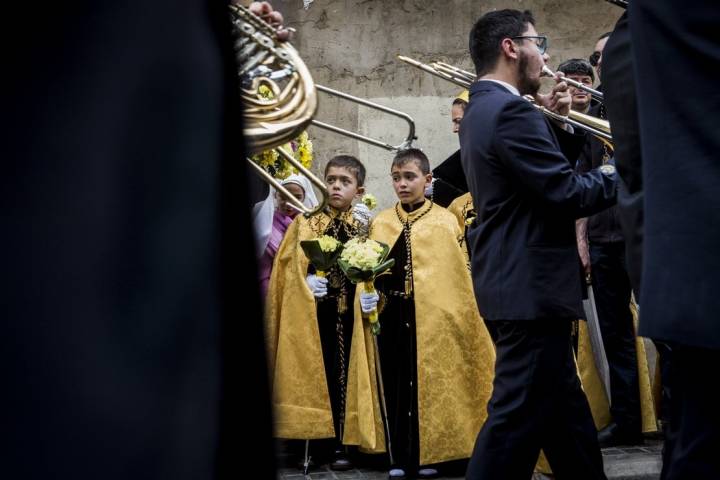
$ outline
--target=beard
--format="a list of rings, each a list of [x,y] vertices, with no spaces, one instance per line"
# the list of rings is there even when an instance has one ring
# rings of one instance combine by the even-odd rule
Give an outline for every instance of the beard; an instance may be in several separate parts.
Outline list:
[[[520,95],[530,95],[535,96],[539,90],[540,86],[541,86],[539,76],[536,78],[532,78],[529,74],[528,70],[529,60],[529,56],[522,51],[521,51],[518,66],[519,70],[518,87]]]

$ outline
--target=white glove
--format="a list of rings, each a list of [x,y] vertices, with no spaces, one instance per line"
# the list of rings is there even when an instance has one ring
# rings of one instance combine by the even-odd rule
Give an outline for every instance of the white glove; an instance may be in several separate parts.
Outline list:
[[[327,288],[328,280],[324,277],[320,277],[313,274],[306,277],[306,282],[312,293],[316,298],[321,298],[327,296]]]
[[[379,299],[378,293],[368,293],[364,292],[360,294],[360,301],[361,309],[363,313],[369,313],[376,309]]]
[[[372,215],[369,208],[365,204],[361,203],[356,203],[352,210],[352,214],[355,219],[364,226],[367,226],[369,223]]]

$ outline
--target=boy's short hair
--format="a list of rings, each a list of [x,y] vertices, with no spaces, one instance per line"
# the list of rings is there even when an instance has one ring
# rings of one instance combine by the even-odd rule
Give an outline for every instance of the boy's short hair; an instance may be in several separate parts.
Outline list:
[[[357,181],[358,187],[363,187],[366,174],[366,170],[363,164],[356,157],[349,155],[337,155],[329,160],[325,167],[324,176],[327,176],[328,170],[332,167],[346,168],[355,175]]]
[[[396,154],[392,162],[391,169],[394,167],[399,167],[411,162],[415,162],[418,167],[424,175],[430,174],[431,172],[429,159],[420,149],[414,148],[409,148],[400,151]]]
[[[589,61],[583,59],[579,59],[570,59],[564,62],[559,65],[558,70],[566,75],[580,75],[589,76],[593,81],[595,80],[594,73],[593,69]]]

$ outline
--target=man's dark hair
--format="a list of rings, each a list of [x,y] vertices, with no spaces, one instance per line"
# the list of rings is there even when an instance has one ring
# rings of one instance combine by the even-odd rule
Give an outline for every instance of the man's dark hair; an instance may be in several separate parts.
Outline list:
[[[325,167],[324,175],[327,176],[328,170],[333,167],[347,168],[351,173],[355,175],[357,181],[358,187],[363,187],[366,174],[366,170],[364,166],[356,157],[349,155],[337,155],[329,160]]]
[[[423,174],[426,175],[431,173],[429,159],[420,149],[414,148],[409,148],[398,152],[395,156],[392,162],[391,169],[394,167],[399,167],[411,162],[415,162],[418,167]]]
[[[558,70],[566,75],[585,75],[590,77],[593,81],[595,80],[594,73],[593,69],[591,65],[587,60],[581,59],[570,59],[562,63],[558,66]]]
[[[470,32],[469,43],[470,53],[478,76],[484,75],[491,71],[497,64],[500,54],[500,46],[503,39],[521,36],[527,29],[529,24],[535,25],[535,21],[530,10],[521,11],[509,9],[487,12],[477,21]]]
[[[596,41],[598,41],[608,37],[613,33],[611,32],[606,32],[599,36]]]

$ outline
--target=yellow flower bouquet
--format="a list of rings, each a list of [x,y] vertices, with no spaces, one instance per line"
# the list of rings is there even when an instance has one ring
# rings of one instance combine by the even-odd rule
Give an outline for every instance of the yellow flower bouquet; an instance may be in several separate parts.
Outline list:
[[[365,293],[376,293],[374,286],[374,281],[377,276],[391,268],[395,263],[394,259],[387,259],[389,248],[387,244],[368,239],[354,238],[345,243],[343,250],[337,261],[338,265],[350,281],[357,284],[362,282]],[[367,315],[371,328],[372,334],[377,335],[380,331],[380,325],[378,321],[378,313],[376,309]]]
[[[336,263],[343,249],[343,244],[333,237],[326,235],[314,239],[301,241],[300,245],[311,264],[315,267],[317,276],[321,277],[325,277],[326,272]]]

